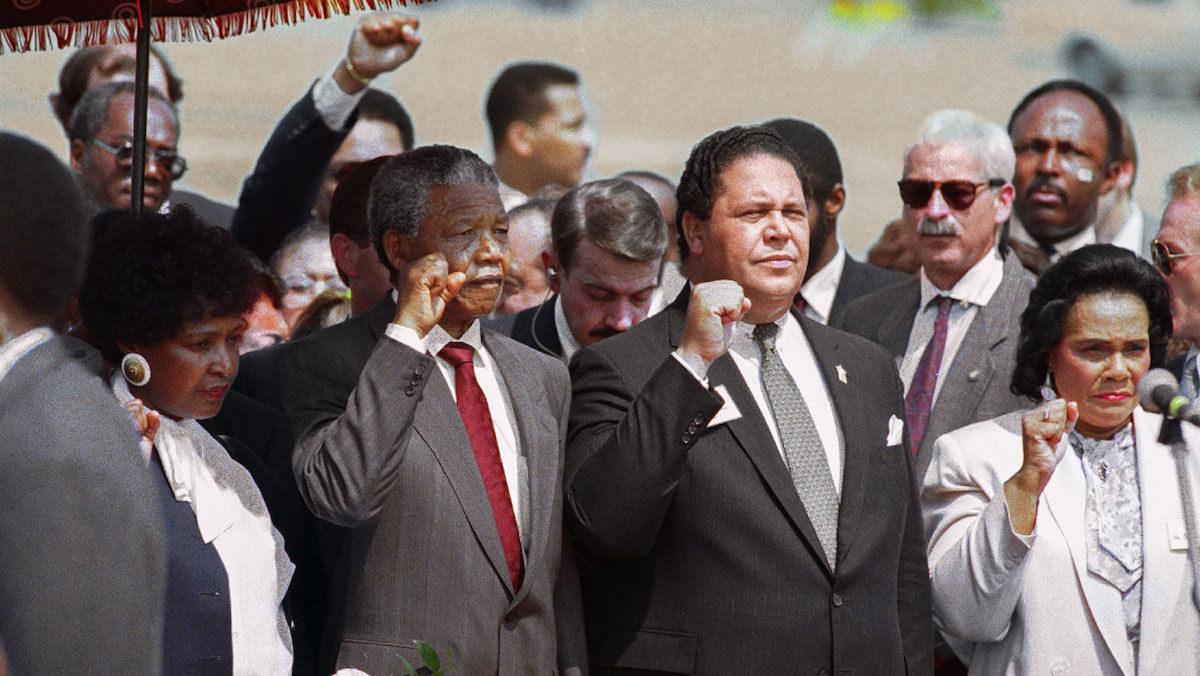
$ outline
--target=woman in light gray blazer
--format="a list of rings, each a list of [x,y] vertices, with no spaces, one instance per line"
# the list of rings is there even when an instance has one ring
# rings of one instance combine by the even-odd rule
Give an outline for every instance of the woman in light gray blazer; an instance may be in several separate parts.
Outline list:
[[[1097,245],[1078,250],[1045,271],[1023,315],[1013,391],[1043,400],[1036,408],[968,426],[939,438],[921,492],[936,623],[960,650],[972,674],[1200,674],[1200,615],[1190,599],[1192,587],[1175,466],[1168,447],[1156,442],[1163,418],[1137,407],[1137,383],[1150,367],[1162,364],[1172,324],[1165,282],[1149,264],[1115,246]],[[1185,437],[1195,448],[1200,431],[1185,425]],[[1200,462],[1189,458],[1193,481],[1200,481]]]

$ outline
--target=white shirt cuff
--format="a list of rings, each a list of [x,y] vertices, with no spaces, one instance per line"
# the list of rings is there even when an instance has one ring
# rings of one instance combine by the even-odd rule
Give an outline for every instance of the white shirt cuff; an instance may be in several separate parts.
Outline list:
[[[316,82],[312,93],[315,107],[324,122],[331,130],[338,131],[342,129],[367,91],[366,87],[353,94],[346,94],[333,78],[336,69],[344,67],[340,59],[331,69]]]
[[[424,339],[420,337],[414,329],[390,322],[385,329],[386,336],[417,351],[422,354],[426,354],[426,344]]]
[[[699,357],[692,356],[691,360],[680,350],[678,349],[671,354],[677,361],[685,367],[688,371],[703,387],[708,388],[709,384],[706,375],[707,371],[707,367]]]

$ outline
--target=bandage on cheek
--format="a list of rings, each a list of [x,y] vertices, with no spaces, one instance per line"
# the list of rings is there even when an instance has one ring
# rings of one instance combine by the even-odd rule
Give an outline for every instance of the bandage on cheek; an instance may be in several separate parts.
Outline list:
[[[1072,174],[1080,181],[1086,183],[1091,183],[1094,179],[1094,172],[1089,168],[1080,166],[1078,160],[1074,159],[1062,159],[1061,166],[1064,172]]]

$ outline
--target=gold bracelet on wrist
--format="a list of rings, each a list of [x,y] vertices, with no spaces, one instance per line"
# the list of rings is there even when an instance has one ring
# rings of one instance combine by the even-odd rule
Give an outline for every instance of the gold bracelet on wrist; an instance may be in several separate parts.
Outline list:
[[[371,83],[371,80],[362,76],[356,72],[348,56],[343,61],[346,71],[350,76],[353,79],[365,87],[369,87]]]

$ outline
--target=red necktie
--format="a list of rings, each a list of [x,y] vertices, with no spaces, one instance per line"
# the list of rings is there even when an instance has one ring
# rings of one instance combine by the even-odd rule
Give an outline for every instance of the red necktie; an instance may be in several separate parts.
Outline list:
[[[519,588],[522,575],[522,553],[519,533],[501,459],[490,412],[485,396],[476,379],[473,361],[474,348],[462,342],[450,342],[437,354],[454,367],[457,404],[469,438],[492,509],[496,525],[505,555],[514,590]]]
[[[933,336],[924,351],[905,399],[905,410],[909,428],[911,452],[915,456],[918,452],[927,427],[946,341],[949,315],[952,303],[950,297],[938,295],[933,301],[938,307]]]

